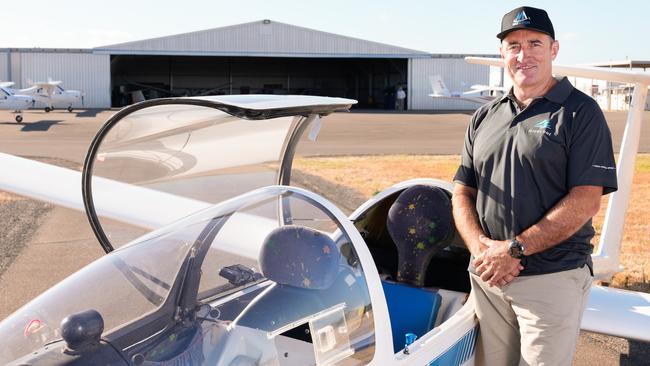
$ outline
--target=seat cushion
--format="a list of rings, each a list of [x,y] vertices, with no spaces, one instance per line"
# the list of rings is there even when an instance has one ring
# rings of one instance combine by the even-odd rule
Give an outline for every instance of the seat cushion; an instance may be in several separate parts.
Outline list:
[[[261,271],[265,277],[279,284],[291,286],[298,288],[317,290],[327,289],[334,281],[338,275],[339,263],[341,254],[337,246],[329,236],[314,229],[307,227],[292,225],[288,225],[273,229],[264,240],[259,259]]]
[[[393,344],[395,353],[404,348],[406,333],[413,333],[420,337],[433,328],[441,302],[441,297],[436,290],[413,287],[405,284],[382,280],[382,284],[389,312],[393,337]]]

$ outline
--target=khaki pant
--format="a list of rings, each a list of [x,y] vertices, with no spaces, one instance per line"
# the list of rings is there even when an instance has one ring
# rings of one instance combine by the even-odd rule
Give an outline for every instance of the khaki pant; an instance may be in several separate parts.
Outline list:
[[[480,331],[476,347],[476,365],[496,366],[507,365],[550,365],[554,366],[571,365],[575,351],[581,318],[586,304],[592,280],[589,268],[585,266],[578,269],[542,275],[528,276],[520,276],[501,288],[489,286],[477,276],[470,273],[472,292],[480,325]]]

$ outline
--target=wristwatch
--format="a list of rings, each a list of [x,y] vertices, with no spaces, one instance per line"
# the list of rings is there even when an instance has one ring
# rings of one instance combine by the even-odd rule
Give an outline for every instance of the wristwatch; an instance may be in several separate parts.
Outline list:
[[[524,253],[525,249],[522,243],[520,242],[515,238],[513,238],[512,240],[511,238],[509,245],[508,252],[510,256],[517,259],[521,259],[524,257]]]

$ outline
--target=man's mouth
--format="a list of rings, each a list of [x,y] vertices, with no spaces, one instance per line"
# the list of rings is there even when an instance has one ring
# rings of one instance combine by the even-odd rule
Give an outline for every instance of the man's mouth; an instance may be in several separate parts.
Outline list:
[[[524,71],[532,69],[536,67],[537,66],[531,65],[518,65],[517,68],[517,70]]]

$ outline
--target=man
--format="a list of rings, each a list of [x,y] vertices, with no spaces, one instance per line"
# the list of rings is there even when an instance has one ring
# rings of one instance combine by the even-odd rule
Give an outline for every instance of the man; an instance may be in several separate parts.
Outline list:
[[[403,111],[405,102],[406,94],[404,90],[403,90],[401,86],[399,86],[396,93],[396,110],[401,111]]]
[[[593,99],[574,88],[566,78],[556,79],[552,77],[552,63],[559,50],[552,23],[544,10],[522,6],[503,16],[501,31],[497,36],[501,41],[500,52],[513,87],[507,95],[476,110],[468,129],[460,166],[454,179],[453,213],[456,225],[473,257],[469,270],[473,296],[480,325],[476,354],[477,365],[571,365],[581,318],[592,280],[591,240],[594,235],[591,219],[599,210],[601,196],[617,189],[611,136],[602,112]]]

